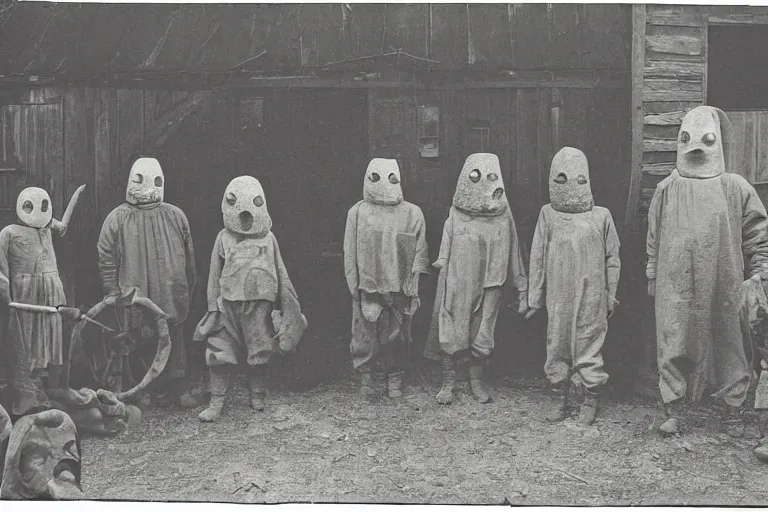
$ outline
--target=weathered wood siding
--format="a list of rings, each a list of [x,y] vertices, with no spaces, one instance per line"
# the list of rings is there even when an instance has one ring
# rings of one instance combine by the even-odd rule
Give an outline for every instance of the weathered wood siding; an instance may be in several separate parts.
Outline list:
[[[254,65],[269,69],[310,68],[357,57],[377,55],[399,49],[415,56],[438,60],[438,69],[457,70],[472,66],[511,69],[626,69],[629,43],[628,6],[613,4],[262,4],[203,5],[139,4],[132,5],[46,4],[18,2],[3,23],[4,44],[0,46],[0,74],[95,73],[145,71],[219,71],[231,69],[266,51],[264,58]]]

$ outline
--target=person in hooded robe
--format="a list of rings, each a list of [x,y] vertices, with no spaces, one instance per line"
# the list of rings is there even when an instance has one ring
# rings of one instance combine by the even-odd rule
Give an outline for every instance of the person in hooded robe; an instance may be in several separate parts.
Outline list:
[[[218,234],[212,251],[207,291],[208,311],[198,325],[194,338],[198,341],[206,340],[206,362],[210,370],[210,405],[198,415],[201,422],[214,422],[221,414],[233,369],[238,365],[245,365],[248,369],[251,407],[260,412],[265,408],[267,364],[276,356],[290,353],[294,351],[307,327],[306,319],[301,311],[296,292],[286,270],[277,241],[271,230],[272,226],[264,191],[259,181],[251,176],[240,176],[231,181],[226,190],[222,202],[224,228]]]
[[[419,278],[428,270],[429,262],[424,215],[418,206],[404,200],[398,163],[394,159],[373,158],[369,164],[364,179],[363,198],[348,211],[344,242],[344,260],[346,281],[353,299],[351,352],[354,367],[361,375],[361,394],[372,397],[376,392],[372,371],[373,364],[380,362],[387,379],[387,390],[391,398],[402,397],[402,383],[407,353],[406,339],[409,335],[410,320],[419,307]]]
[[[768,278],[768,218],[764,207],[754,188],[740,175],[725,172],[726,153],[732,137],[730,124],[722,110],[704,105],[692,110],[683,118],[678,137],[676,169],[658,185],[651,202],[648,219],[646,276],[648,280],[648,293],[655,298],[659,384],[667,420],[660,427],[661,435],[673,435],[681,430],[680,420],[686,402],[697,403],[707,391],[724,406],[723,427],[731,436],[742,436],[745,428],[741,411],[753,374],[751,367],[751,349],[745,349],[741,328],[742,288],[746,275]]]
[[[479,153],[468,156],[461,170],[449,215],[444,225],[439,256],[433,267],[440,269],[432,323],[424,353],[425,357],[442,361],[442,386],[435,399],[440,403],[448,404],[452,402],[457,363],[470,359],[469,371],[470,387],[475,398],[481,403],[490,403],[491,397],[482,380],[484,367],[495,346],[495,327],[506,284],[511,284],[517,290],[518,312],[522,314],[527,311],[527,279],[515,224],[505,193],[498,157],[493,154]]]
[[[61,221],[53,218],[52,203],[48,193],[41,188],[31,187],[25,189],[18,195],[16,211],[18,222],[5,227],[0,233],[0,300],[6,305],[11,302],[42,306],[58,307],[66,304],[65,292],[59,275],[52,235],[64,236],[79,198],[85,188],[84,184],[75,191],[66,209]],[[28,311],[12,308],[9,313],[8,334],[3,347],[4,356],[10,375],[10,386],[13,392],[12,415],[21,415],[32,409],[46,406],[47,402],[43,389],[59,387],[64,359],[62,321],[60,314]],[[46,383],[38,385],[47,371]]]
[[[73,420],[63,411],[53,409],[21,417],[12,427],[2,470],[2,480],[0,484],[0,500],[75,500],[84,498],[81,483],[81,451],[80,438]]]
[[[528,306],[527,319],[544,306],[548,311],[547,356],[544,369],[552,388],[560,396],[560,403],[545,416],[549,422],[563,421],[569,414],[568,396],[571,382],[585,390],[585,399],[580,408],[578,421],[589,426],[597,419],[599,391],[607,382],[609,377],[603,367],[602,348],[608,328],[608,320],[618,304],[616,296],[620,272],[620,241],[609,209],[594,205],[587,158],[580,150],[565,146],[553,157],[549,178],[550,203],[543,206],[539,215],[532,244],[529,271]]]
[[[193,242],[187,217],[181,209],[164,201],[165,178],[160,164],[156,159],[143,157],[135,160],[130,170],[125,202],[113,210],[104,221],[98,241],[99,270],[107,304],[114,304],[116,300],[127,295],[134,289],[160,307],[167,315],[172,344],[171,356],[159,382],[170,382],[172,395],[187,409],[199,405],[189,392],[187,350],[183,326],[188,314],[191,296],[196,280]],[[143,402],[148,404],[149,396],[144,394]]]

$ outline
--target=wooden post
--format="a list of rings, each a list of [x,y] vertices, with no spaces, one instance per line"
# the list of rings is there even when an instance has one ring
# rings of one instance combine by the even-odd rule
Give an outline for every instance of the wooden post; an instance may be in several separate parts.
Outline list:
[[[643,137],[643,82],[645,54],[646,16],[646,6],[642,4],[635,4],[632,8],[632,38],[631,61],[631,122],[632,144],[630,182],[623,233],[634,233],[638,223],[637,217],[642,177]]]

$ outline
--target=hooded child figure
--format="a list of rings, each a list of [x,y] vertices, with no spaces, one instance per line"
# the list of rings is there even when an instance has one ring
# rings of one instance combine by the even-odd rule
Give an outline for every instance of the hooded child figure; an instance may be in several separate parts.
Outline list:
[[[241,176],[232,180],[226,189],[222,203],[224,228],[219,232],[212,251],[207,292],[208,312],[200,322],[195,333],[195,341],[206,341],[206,362],[210,370],[211,399],[208,408],[200,413],[199,420],[206,422],[214,421],[221,415],[232,370],[238,365],[247,365],[252,407],[259,411],[263,410],[266,394],[265,369],[274,356],[293,352],[307,327],[307,322],[300,309],[296,292],[287,273],[276,238],[271,231],[272,225],[264,192],[258,180],[250,176]]]
[[[57,262],[53,244],[53,234],[64,237],[76,204],[86,185],[82,185],[74,192],[61,221],[53,218],[52,203],[48,193],[43,189],[32,187],[24,189],[18,196],[16,210],[18,221],[0,230],[0,301],[6,305],[11,302],[34,305],[59,307],[66,304],[64,289],[59,276]],[[49,379],[46,387],[58,387],[62,368],[64,362],[62,320],[60,314],[27,311],[12,308],[9,315],[9,330],[3,353],[10,375],[14,397],[11,413],[18,416],[46,401],[35,383],[39,374],[47,370]]]
[[[547,421],[562,421],[569,414],[568,393],[571,381],[585,390],[585,399],[579,414],[578,422],[589,425],[593,423],[598,412],[599,389],[608,381],[608,374],[604,371],[601,351],[608,328],[608,320],[618,304],[616,294],[620,274],[619,239],[610,211],[593,203],[587,158],[580,150],[565,146],[553,158],[549,179],[550,203],[542,207],[533,238],[529,271],[528,318],[545,305],[548,313],[546,376],[562,401],[547,416]]]
[[[404,200],[400,182],[400,171],[396,160],[375,158],[370,163],[366,171],[363,190],[364,199],[355,204],[348,212],[344,243],[345,268],[346,280],[353,299],[351,352],[354,368],[361,374],[361,393],[370,396],[376,392],[370,368],[379,358],[387,375],[389,397],[400,398],[406,352],[405,339],[411,318],[419,306],[419,277],[426,272],[429,264],[424,217],[419,207]]]
[[[768,218],[764,207],[754,188],[741,175],[726,173],[725,162],[732,136],[730,124],[722,110],[704,105],[686,113],[679,130],[676,169],[657,186],[649,209],[647,243],[647,262],[648,293],[655,296],[659,385],[667,419],[659,428],[665,436],[679,432],[681,411],[685,402],[698,402],[706,391],[724,405],[723,426],[730,435],[741,436],[745,431],[740,409],[746,397],[753,374],[749,355],[744,348],[739,314],[742,303],[742,287],[746,274],[768,280]]]
[[[498,156],[479,152],[468,157],[461,171],[449,216],[444,226],[438,260],[433,265],[440,270],[432,325],[425,350],[425,357],[443,360],[443,385],[436,398],[439,403],[448,404],[452,402],[455,379],[455,362],[469,351],[471,358],[469,373],[471,391],[480,403],[490,402],[491,398],[482,381],[483,368],[495,345],[495,327],[505,284],[510,283],[516,290],[519,303],[518,312],[522,314],[527,310],[527,281],[515,224],[505,193]]]
[[[164,201],[165,180],[161,166],[155,158],[143,158],[136,159],[131,168],[126,193],[126,202],[114,209],[104,221],[98,241],[99,270],[107,302],[112,303],[133,289],[153,302],[169,316],[168,322],[172,344],[171,354],[161,378],[171,383],[173,395],[185,407],[196,407],[198,402],[189,394],[187,352],[183,328],[189,309],[190,298],[196,279],[193,243],[187,217],[181,209]]]

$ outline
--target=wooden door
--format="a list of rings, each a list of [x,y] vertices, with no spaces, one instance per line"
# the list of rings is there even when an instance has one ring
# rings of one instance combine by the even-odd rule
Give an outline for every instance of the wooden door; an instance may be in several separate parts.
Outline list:
[[[732,148],[728,155],[726,164],[728,171],[741,175],[755,187],[764,204],[768,204],[768,111],[730,111],[725,113],[732,124],[734,139]]]

